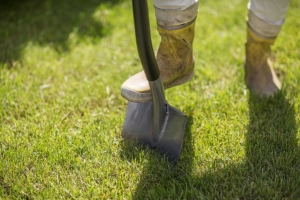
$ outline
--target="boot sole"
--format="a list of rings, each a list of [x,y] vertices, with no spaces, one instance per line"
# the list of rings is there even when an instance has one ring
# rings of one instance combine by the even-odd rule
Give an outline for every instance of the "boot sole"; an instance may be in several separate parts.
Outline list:
[[[137,92],[124,87],[121,88],[121,93],[122,97],[123,97],[129,101],[134,102],[140,103],[143,102],[147,102],[151,100],[152,99],[152,95],[150,91],[142,92]],[[181,85],[187,82],[193,78],[194,74],[194,69],[193,71],[181,77],[166,85],[164,85],[164,88],[165,90],[178,85]]]

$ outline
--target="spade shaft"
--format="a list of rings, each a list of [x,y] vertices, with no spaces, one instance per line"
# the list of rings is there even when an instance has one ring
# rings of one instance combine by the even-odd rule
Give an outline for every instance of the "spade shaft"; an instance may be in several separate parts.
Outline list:
[[[147,0],[132,0],[133,10],[133,15],[134,19],[135,29],[136,42],[140,59],[146,76],[148,81],[154,81],[158,79],[160,75],[160,73],[158,67],[153,50],[151,39],[150,27],[149,22],[149,18]]]
[[[147,0],[132,0],[134,21],[135,27],[135,31],[137,47],[140,59],[146,76],[149,83],[150,89],[152,94],[153,108],[153,119],[151,128],[150,132],[151,132],[150,140],[153,147],[157,146],[159,142],[160,134],[162,134],[166,116],[165,98],[163,86],[160,78],[160,74],[156,60],[154,55],[151,37]]]

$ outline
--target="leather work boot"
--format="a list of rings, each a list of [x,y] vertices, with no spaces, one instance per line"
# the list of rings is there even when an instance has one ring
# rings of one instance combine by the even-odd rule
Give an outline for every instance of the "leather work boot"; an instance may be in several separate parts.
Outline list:
[[[160,71],[160,75],[164,88],[167,89],[188,82],[193,77],[195,60],[193,54],[193,43],[195,27],[195,21],[199,4],[195,4],[185,10],[167,10],[155,8],[158,27],[156,27],[161,37],[161,40],[156,57],[157,63]],[[143,70],[128,79],[121,85],[121,94],[126,99],[133,102],[146,102],[152,99],[150,88],[148,81]]]
[[[267,34],[274,36],[272,37],[263,36],[260,34],[255,32],[251,26],[250,20],[248,20],[247,36],[246,49],[246,59],[244,64],[245,72],[245,78],[246,84],[248,88],[251,92],[260,96],[270,96],[274,94],[281,89],[281,84],[272,66],[270,59],[271,49],[271,45],[273,45],[280,29],[278,26],[274,27],[272,32],[272,27],[268,30],[273,33]],[[252,17],[252,25],[253,21],[256,22],[257,27],[264,27],[268,28],[268,26],[263,26],[263,22],[257,23],[258,19],[250,15],[255,15],[251,12],[248,18]]]

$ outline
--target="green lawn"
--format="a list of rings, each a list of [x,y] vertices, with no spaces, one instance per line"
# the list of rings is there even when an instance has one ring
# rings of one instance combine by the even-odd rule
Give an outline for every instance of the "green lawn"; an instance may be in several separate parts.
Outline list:
[[[187,84],[166,91],[166,96],[169,103],[187,114],[188,118],[180,161],[175,167],[156,152],[122,140],[120,136],[127,103],[120,95],[120,86],[127,78],[142,69],[136,49],[131,4],[130,0],[76,0],[43,0],[39,1],[29,0],[0,1],[0,199],[300,199],[300,22],[299,17],[300,1],[292,1],[285,23],[273,48],[274,65],[283,83],[283,90],[273,98],[259,99],[249,94],[244,84],[244,74],[243,67],[246,26],[247,0],[220,1],[204,0],[200,1],[194,45],[196,60],[195,77]],[[159,42],[153,8],[149,3],[153,43],[156,50]]]

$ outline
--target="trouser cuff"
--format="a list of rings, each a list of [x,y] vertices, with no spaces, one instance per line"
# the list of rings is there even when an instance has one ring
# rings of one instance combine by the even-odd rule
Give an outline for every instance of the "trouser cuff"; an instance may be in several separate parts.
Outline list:
[[[168,29],[172,29],[176,26],[176,29],[185,27],[192,23],[196,18],[198,11],[198,2],[185,9],[185,10],[162,9],[155,7],[155,12],[158,26],[162,28]]]
[[[248,27],[255,33],[259,36],[265,38],[273,38],[277,36],[281,29],[281,25],[273,25],[266,22],[261,19],[255,15],[252,11],[248,10],[248,20],[247,18]]]

